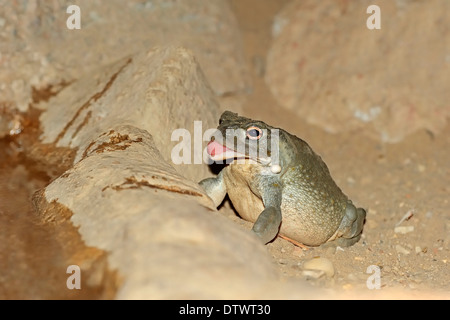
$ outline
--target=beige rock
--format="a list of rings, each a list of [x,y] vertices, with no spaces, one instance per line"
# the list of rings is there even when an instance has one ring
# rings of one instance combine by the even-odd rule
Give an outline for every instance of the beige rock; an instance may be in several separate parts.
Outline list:
[[[308,278],[313,279],[318,279],[324,276],[325,274],[326,273],[322,270],[316,270],[312,269],[314,270],[303,270],[302,273],[303,276],[308,279]]]
[[[119,124],[129,124],[146,130],[154,136],[155,145],[168,163],[172,163],[172,150],[180,141],[171,141],[171,136],[175,129],[187,129],[192,140],[182,139],[191,153],[190,163],[176,165],[176,169],[188,178],[198,181],[211,174],[199,154],[200,162],[194,165],[194,140],[198,140],[200,153],[206,145],[207,141],[202,141],[202,133],[207,129],[216,127],[220,112],[216,99],[191,52],[183,48],[170,47],[150,50],[128,57],[108,66],[99,69],[86,75],[67,87],[47,102],[41,102],[37,107],[43,110],[40,119],[43,132],[41,138],[42,142],[54,144],[58,147],[68,147],[77,150],[75,163],[82,159],[93,138]],[[194,121],[202,121],[202,131],[194,136]]]
[[[122,282],[117,295],[118,299],[141,298],[207,298],[256,297],[263,287],[276,279],[275,267],[265,249],[250,232],[240,229],[230,221],[213,210],[213,204],[197,184],[183,178],[162,158],[148,132],[131,126],[118,126],[100,135],[90,147],[81,161],[45,188],[45,195],[47,202],[57,201],[70,209],[73,213],[71,219],[87,245],[99,248],[108,252],[108,265],[118,271]],[[44,219],[51,220],[52,211],[43,210]]]
[[[333,277],[335,273],[334,267],[332,263],[329,259],[322,257],[314,257],[314,258],[307,260],[303,263],[303,269],[308,270],[313,270],[322,271],[329,277]]]
[[[395,245],[395,248],[397,252],[402,254],[406,255],[410,254],[410,250],[409,250],[404,247],[400,245]]]
[[[414,231],[414,226],[397,226],[394,228],[394,232],[397,233],[402,234],[406,234]]]
[[[237,22],[226,1],[216,0],[169,1],[161,0],[144,1],[138,0],[123,1],[119,0],[108,0],[106,6],[102,1],[80,0],[76,2],[81,12],[81,30],[70,30],[66,28],[66,21],[70,16],[65,10],[75,2],[67,0],[43,1],[27,1],[14,4],[7,0],[0,0],[0,17],[3,25],[0,29],[1,48],[0,81],[0,101],[14,101],[23,112],[33,100],[33,87],[41,90],[64,81],[78,79],[99,66],[108,65],[128,55],[134,54],[155,46],[182,46],[193,50],[215,93],[221,95],[247,91],[250,83],[249,76],[243,56],[240,35]]]
[[[290,2],[276,18],[273,27],[275,37],[267,58],[266,82],[281,105],[296,112],[300,116],[330,132],[341,132],[349,130],[358,130],[378,140],[389,142],[397,142],[407,135],[420,129],[427,129],[437,134],[445,125],[450,112],[448,85],[450,81],[450,39],[446,30],[450,2],[445,0],[419,1],[395,1],[385,0],[375,1],[381,10],[381,30],[369,30],[365,24],[370,15],[365,12],[374,1],[326,1],[304,0]]]

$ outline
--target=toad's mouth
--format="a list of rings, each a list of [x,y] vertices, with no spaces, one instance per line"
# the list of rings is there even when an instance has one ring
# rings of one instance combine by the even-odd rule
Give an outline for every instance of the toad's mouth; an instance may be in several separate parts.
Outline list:
[[[248,155],[240,153],[221,144],[214,140],[208,143],[207,147],[207,151],[210,157],[214,161],[221,161],[229,159],[249,159],[259,163],[267,164],[271,162],[270,158],[253,158]]]
[[[212,141],[208,143],[207,147],[207,151],[210,156],[211,159],[215,161],[224,160],[239,157],[239,158],[243,158],[247,157],[243,154],[241,154],[232,149],[228,148],[225,146],[221,144],[216,141]]]

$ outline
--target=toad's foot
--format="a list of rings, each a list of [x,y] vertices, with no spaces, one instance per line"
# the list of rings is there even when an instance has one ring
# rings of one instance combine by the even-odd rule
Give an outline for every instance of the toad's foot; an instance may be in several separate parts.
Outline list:
[[[265,244],[273,240],[277,236],[281,222],[282,218],[281,212],[280,208],[270,207],[266,207],[261,213],[256,221],[253,226],[252,231],[259,237],[261,241]]]
[[[340,225],[335,235],[329,240],[333,245],[337,245],[343,247],[347,247],[352,245],[360,239],[366,215],[366,211],[362,208],[357,208],[353,205],[350,199],[347,204],[345,216],[344,216]]]

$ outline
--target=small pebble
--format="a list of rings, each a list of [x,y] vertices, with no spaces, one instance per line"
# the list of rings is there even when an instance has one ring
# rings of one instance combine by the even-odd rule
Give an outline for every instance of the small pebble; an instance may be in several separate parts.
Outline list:
[[[398,226],[394,228],[394,232],[397,233],[404,234],[409,233],[414,231],[414,226]]]
[[[303,276],[307,278],[318,279],[325,275],[325,272],[322,270],[303,270],[302,273]]]
[[[410,254],[410,251],[405,248],[404,247],[400,245],[396,245],[395,248],[397,252],[403,254],[407,255]]]
[[[327,276],[332,277],[334,276],[335,272],[334,267],[332,263],[329,259],[320,257],[315,257],[304,262],[303,265],[304,270],[322,270]]]

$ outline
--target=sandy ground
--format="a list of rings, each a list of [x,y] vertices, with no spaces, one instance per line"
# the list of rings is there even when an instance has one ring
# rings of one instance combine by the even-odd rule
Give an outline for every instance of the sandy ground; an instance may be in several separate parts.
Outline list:
[[[367,282],[372,283],[374,272],[366,270],[372,265],[380,268],[380,291],[392,288],[403,289],[405,293],[427,297],[436,293],[443,297],[450,298],[450,259],[449,250],[450,216],[449,212],[450,176],[450,125],[437,137],[426,131],[417,132],[398,144],[384,144],[368,139],[360,132],[332,135],[306,123],[278,105],[264,82],[259,61],[265,57],[271,42],[270,31],[274,15],[287,1],[265,1],[263,6],[256,0],[235,0],[231,2],[240,24],[248,63],[253,66],[254,91],[249,95],[244,105],[244,114],[282,128],[304,139],[326,162],[335,181],[354,203],[368,210],[365,227],[361,240],[351,248],[314,248],[305,251],[282,239],[278,238],[268,246],[286,279],[303,277],[302,264],[304,260],[319,256],[329,259],[335,268],[335,276],[309,280],[312,284],[323,287],[341,289],[349,293],[360,288],[364,294],[368,294]],[[398,225],[412,231],[404,234],[394,230],[404,215],[411,213],[411,217]],[[249,6],[257,10],[248,10]]]

